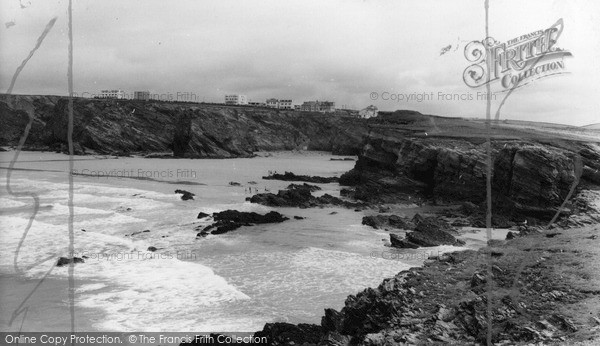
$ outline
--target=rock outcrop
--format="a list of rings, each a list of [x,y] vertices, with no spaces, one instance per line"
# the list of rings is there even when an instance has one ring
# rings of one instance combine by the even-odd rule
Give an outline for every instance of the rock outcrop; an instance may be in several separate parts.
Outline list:
[[[193,200],[195,195],[195,194],[185,190],[177,189],[175,191],[176,194],[181,194],[181,199],[184,200]]]
[[[267,213],[263,215],[253,212],[242,212],[235,210],[226,210],[221,212],[213,213],[214,223],[205,227],[201,232],[197,234],[197,237],[204,237],[210,234],[223,234],[237,229],[243,226],[252,226],[257,224],[276,223],[280,223],[290,219],[277,212],[273,211]]]
[[[60,257],[57,262],[56,265],[57,267],[61,267],[69,265],[71,263],[75,263],[73,264],[80,263],[85,263],[84,259],[79,257],[73,257],[69,258],[65,257]]]
[[[597,250],[586,248],[583,259],[577,240],[597,232],[590,229],[569,230],[576,233],[571,242],[549,238],[537,233],[528,235],[534,238],[522,243],[518,240],[477,251],[470,250],[433,256],[420,267],[402,271],[392,278],[384,279],[376,288],[368,288],[355,295],[348,296],[341,311],[326,309],[319,325],[266,324],[264,330],[254,334],[268,337],[270,344],[279,345],[303,344],[308,345],[429,345],[433,344],[452,345],[476,345],[487,344],[488,321],[487,299],[491,299],[492,343],[504,345],[527,344],[575,344],[575,340],[591,340],[594,332],[597,337],[600,321],[596,317],[596,305],[586,306],[596,299],[600,291],[578,275],[590,272],[579,265],[574,270],[574,263],[586,262]],[[554,246],[568,247],[564,250],[547,251]],[[486,292],[491,281],[493,292]],[[567,274],[568,270],[578,271]]]
[[[91,153],[127,155],[131,153],[172,153],[171,157],[214,158],[249,157],[256,151],[293,150],[297,149],[330,151],[335,154],[346,155],[356,155],[360,149],[362,137],[367,131],[367,120],[333,115],[326,117],[319,113],[289,111],[250,107],[156,101],[90,99],[75,98],[73,106],[74,118],[74,128],[73,137],[75,150],[79,154]],[[53,96],[0,95],[0,145],[17,145],[30,118],[34,120],[25,149],[66,151],[67,142],[68,98]]]
[[[380,229],[393,228],[409,230],[413,229],[415,226],[411,221],[405,218],[395,215],[387,215],[379,214],[377,215],[372,215],[363,217],[362,222],[363,226],[364,225],[370,226],[376,229]]]
[[[285,190],[279,190],[277,194],[269,193],[262,193],[254,195],[248,199],[251,203],[255,203],[273,207],[294,207],[305,208],[331,206],[340,206],[350,208],[364,207],[365,203],[357,203],[344,200],[327,194],[317,197],[313,196],[311,192],[314,190],[314,186],[306,184],[304,185],[292,184]]]
[[[407,115],[399,112],[388,115],[387,125],[373,125],[354,169],[341,176],[340,185],[356,186],[350,196],[364,201],[390,203],[405,201],[432,200],[436,202],[469,202],[479,205],[485,202],[487,173],[485,133],[481,126],[475,127],[472,122],[456,119],[444,119],[411,113]],[[497,127],[493,129],[491,147],[493,206],[496,213],[548,219],[554,215],[574,184],[586,185],[597,184],[600,165],[600,137],[598,143],[576,139],[556,138],[533,131],[526,133]]]
[[[291,172],[286,172],[283,174],[279,174],[275,173],[268,176],[261,177],[266,180],[272,180],[293,181],[299,181],[313,183],[331,183],[340,181],[338,177],[323,177],[317,176],[297,175]]]

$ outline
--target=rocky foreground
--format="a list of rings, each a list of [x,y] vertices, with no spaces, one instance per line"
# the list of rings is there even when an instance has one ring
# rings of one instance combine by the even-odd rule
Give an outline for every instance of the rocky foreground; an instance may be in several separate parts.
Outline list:
[[[393,278],[386,279],[376,288],[370,288],[348,297],[341,311],[326,309],[320,325],[293,325],[285,323],[267,324],[256,336],[267,336],[272,345],[431,345],[478,345],[487,343],[487,300],[492,299],[492,343],[496,345],[555,344],[568,345],[600,338],[600,280],[597,274],[600,261],[599,238],[600,227],[596,226],[548,232],[537,232],[507,241],[496,241],[493,245],[480,250],[449,253],[429,260],[421,267],[401,272]],[[491,277],[487,275],[488,262],[492,269]]]

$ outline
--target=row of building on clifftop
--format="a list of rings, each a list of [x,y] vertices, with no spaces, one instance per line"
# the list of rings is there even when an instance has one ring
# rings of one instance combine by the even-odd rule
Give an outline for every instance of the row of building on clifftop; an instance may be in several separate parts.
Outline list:
[[[247,105],[259,107],[265,107],[279,109],[284,109],[302,111],[332,113],[336,111],[335,102],[329,101],[306,101],[299,105],[293,105],[292,99],[282,99],[270,98],[263,102],[249,101],[246,95],[234,94],[225,95],[225,104],[234,105]]]
[[[118,89],[113,89],[111,90],[101,90],[100,95],[97,95],[97,97],[105,99],[128,99],[132,98],[135,100],[150,100],[150,91],[133,91],[133,97],[131,97],[131,94],[127,94],[125,91]]]
[[[340,109],[335,109],[335,102],[329,101],[305,101],[301,104],[293,105],[292,99],[282,99],[270,98],[263,102],[258,102],[250,101],[246,95],[236,94],[229,94],[225,96],[225,104],[230,105],[245,105],[259,107],[265,107],[286,110],[291,110],[307,112],[334,113],[345,116],[365,118],[369,118],[377,116],[378,111],[376,106],[371,106],[359,111],[344,108]],[[197,96],[192,93],[162,94],[152,94],[148,91],[134,91],[133,94],[128,94],[121,90],[102,90],[100,94],[95,96],[99,98],[112,99],[157,100],[176,101],[197,101]]]

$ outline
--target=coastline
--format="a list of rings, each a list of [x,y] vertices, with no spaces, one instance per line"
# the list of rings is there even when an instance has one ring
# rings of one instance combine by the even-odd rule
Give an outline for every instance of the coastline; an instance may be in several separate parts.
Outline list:
[[[493,239],[489,245],[476,250],[457,251],[431,257],[419,266],[402,271],[392,278],[384,279],[377,288],[368,288],[355,295],[349,295],[341,312],[326,308],[320,325],[293,325],[282,323],[268,324],[254,335],[268,337],[271,345],[305,344],[310,345],[378,345],[411,344],[477,345],[486,343],[487,319],[486,308],[488,279],[485,270],[490,260],[493,270],[491,298],[493,302],[493,343],[497,345],[531,344],[558,345],[591,345],[600,338],[600,320],[597,315],[600,308],[600,279],[597,275],[600,270],[599,224],[600,217],[599,210],[595,209],[586,215],[574,218],[576,223],[585,226],[563,227],[555,225],[549,230],[539,229],[510,240]],[[595,190],[593,203],[600,206],[600,192]]]

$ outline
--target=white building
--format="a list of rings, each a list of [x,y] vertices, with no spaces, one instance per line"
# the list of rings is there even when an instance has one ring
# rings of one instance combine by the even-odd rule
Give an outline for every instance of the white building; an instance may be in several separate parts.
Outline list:
[[[274,98],[270,98],[272,99],[267,99],[266,102],[267,107],[274,108],[278,108],[279,102],[279,100]]]
[[[335,112],[335,102],[327,101],[320,101],[316,100],[318,101],[305,101],[301,106],[301,111],[317,112],[328,113]]]
[[[372,105],[369,106],[359,111],[359,117],[368,119],[369,118],[376,117],[378,114],[378,109],[376,106]]]
[[[278,107],[280,109],[293,109],[292,102],[292,100],[290,99],[288,100],[279,100]]]
[[[100,98],[122,99],[126,98],[125,97],[125,92],[121,90],[101,90]]]
[[[266,99],[266,103],[267,107],[281,109],[293,109],[292,101],[291,99],[285,100],[279,100],[274,98]]]
[[[238,105],[247,105],[248,101],[246,95],[233,94],[231,95],[225,95],[225,104]]]

